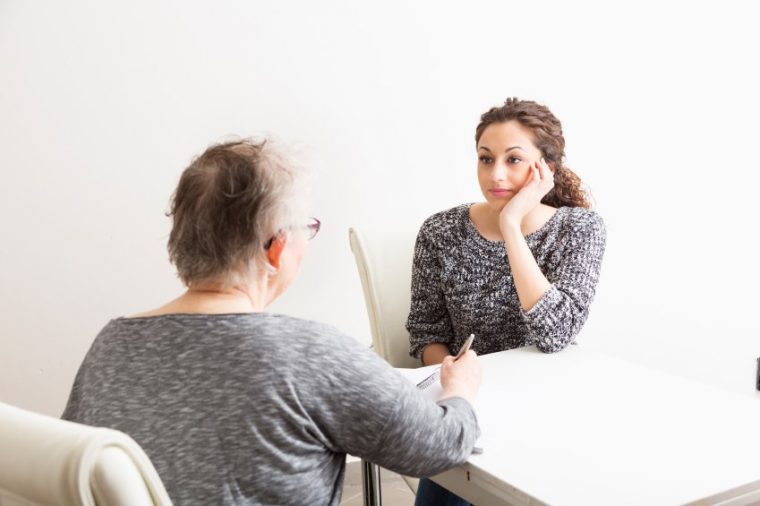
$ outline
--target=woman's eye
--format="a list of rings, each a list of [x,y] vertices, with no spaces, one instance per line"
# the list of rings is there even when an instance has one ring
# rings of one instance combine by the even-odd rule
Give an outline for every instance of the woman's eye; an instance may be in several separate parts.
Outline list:
[[[511,164],[516,164],[521,162],[522,161],[520,158],[514,157],[510,157],[506,160]]]
[[[481,156],[480,155],[479,160],[481,163],[488,164],[492,162],[492,158],[491,158],[487,156]]]

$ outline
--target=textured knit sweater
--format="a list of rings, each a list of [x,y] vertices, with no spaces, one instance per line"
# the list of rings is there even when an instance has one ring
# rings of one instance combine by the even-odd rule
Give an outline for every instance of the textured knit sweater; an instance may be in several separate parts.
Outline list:
[[[412,281],[412,303],[407,325],[410,336],[410,354],[419,358],[425,345],[436,342],[446,344],[451,353],[456,353],[469,335],[475,333],[473,348],[480,355],[534,344],[543,352],[556,352],[571,344],[586,321],[599,277],[606,241],[606,231],[602,219],[593,211],[582,208],[560,207],[542,227],[524,237],[539,267],[551,286],[528,312],[521,309],[505,247],[504,242],[487,240],[479,233],[469,217],[469,203],[433,215],[424,222],[419,232],[415,247]]]
[[[91,425],[112,427],[131,435],[149,455],[175,505],[338,505],[340,498],[346,453],[363,457],[388,469],[414,476],[433,475],[467,460],[479,431],[470,403],[457,397],[434,403],[366,347],[326,325],[285,316],[257,313],[220,315],[183,314],[112,320],[98,335],[79,370],[63,418]]]

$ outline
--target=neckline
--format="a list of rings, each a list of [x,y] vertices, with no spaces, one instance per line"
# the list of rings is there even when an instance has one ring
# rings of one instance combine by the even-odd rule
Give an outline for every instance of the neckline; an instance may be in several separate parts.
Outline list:
[[[470,234],[474,236],[483,243],[490,245],[504,245],[504,240],[491,240],[486,238],[481,234],[472,220],[470,214],[470,208],[476,203],[464,204],[465,225]],[[547,221],[536,230],[524,236],[527,241],[545,232],[553,223],[558,217],[563,209],[563,207],[559,207]]]
[[[175,313],[167,313],[142,316],[121,316],[113,319],[115,321],[122,322],[145,321],[153,321],[161,319],[173,319],[189,318],[193,319],[202,318],[217,318],[221,319],[226,318],[231,318],[248,317],[256,315],[274,315],[273,313],[263,312],[249,312],[227,313],[200,313],[179,312]]]

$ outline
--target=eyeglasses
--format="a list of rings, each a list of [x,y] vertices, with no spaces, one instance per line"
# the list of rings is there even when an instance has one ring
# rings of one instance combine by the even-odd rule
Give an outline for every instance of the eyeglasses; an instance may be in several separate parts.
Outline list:
[[[321,221],[315,217],[311,217],[306,225],[299,227],[288,227],[291,229],[301,230],[302,229],[307,231],[307,239],[312,240],[316,236],[319,231],[321,227]],[[267,250],[269,249],[276,238],[276,234],[264,244],[264,249]]]
[[[311,217],[308,224],[305,225],[306,230],[308,231],[308,235],[307,239],[310,240],[314,239],[317,234],[320,230],[321,226],[321,221],[315,217]]]

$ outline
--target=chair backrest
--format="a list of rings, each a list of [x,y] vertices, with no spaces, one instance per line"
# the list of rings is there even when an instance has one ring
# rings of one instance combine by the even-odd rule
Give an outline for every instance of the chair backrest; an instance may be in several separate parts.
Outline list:
[[[27,411],[0,402],[0,506],[32,505],[113,506],[171,505],[171,501],[158,475],[148,457],[135,441],[125,434],[111,429],[91,427]]]
[[[409,312],[411,299],[411,277],[414,248],[417,228],[402,228],[389,231],[369,230],[365,227],[360,231],[358,227],[349,228],[349,239],[359,272],[370,322],[373,345],[376,352],[394,367],[416,368],[421,365],[420,361],[409,356],[409,335],[405,326]]]

